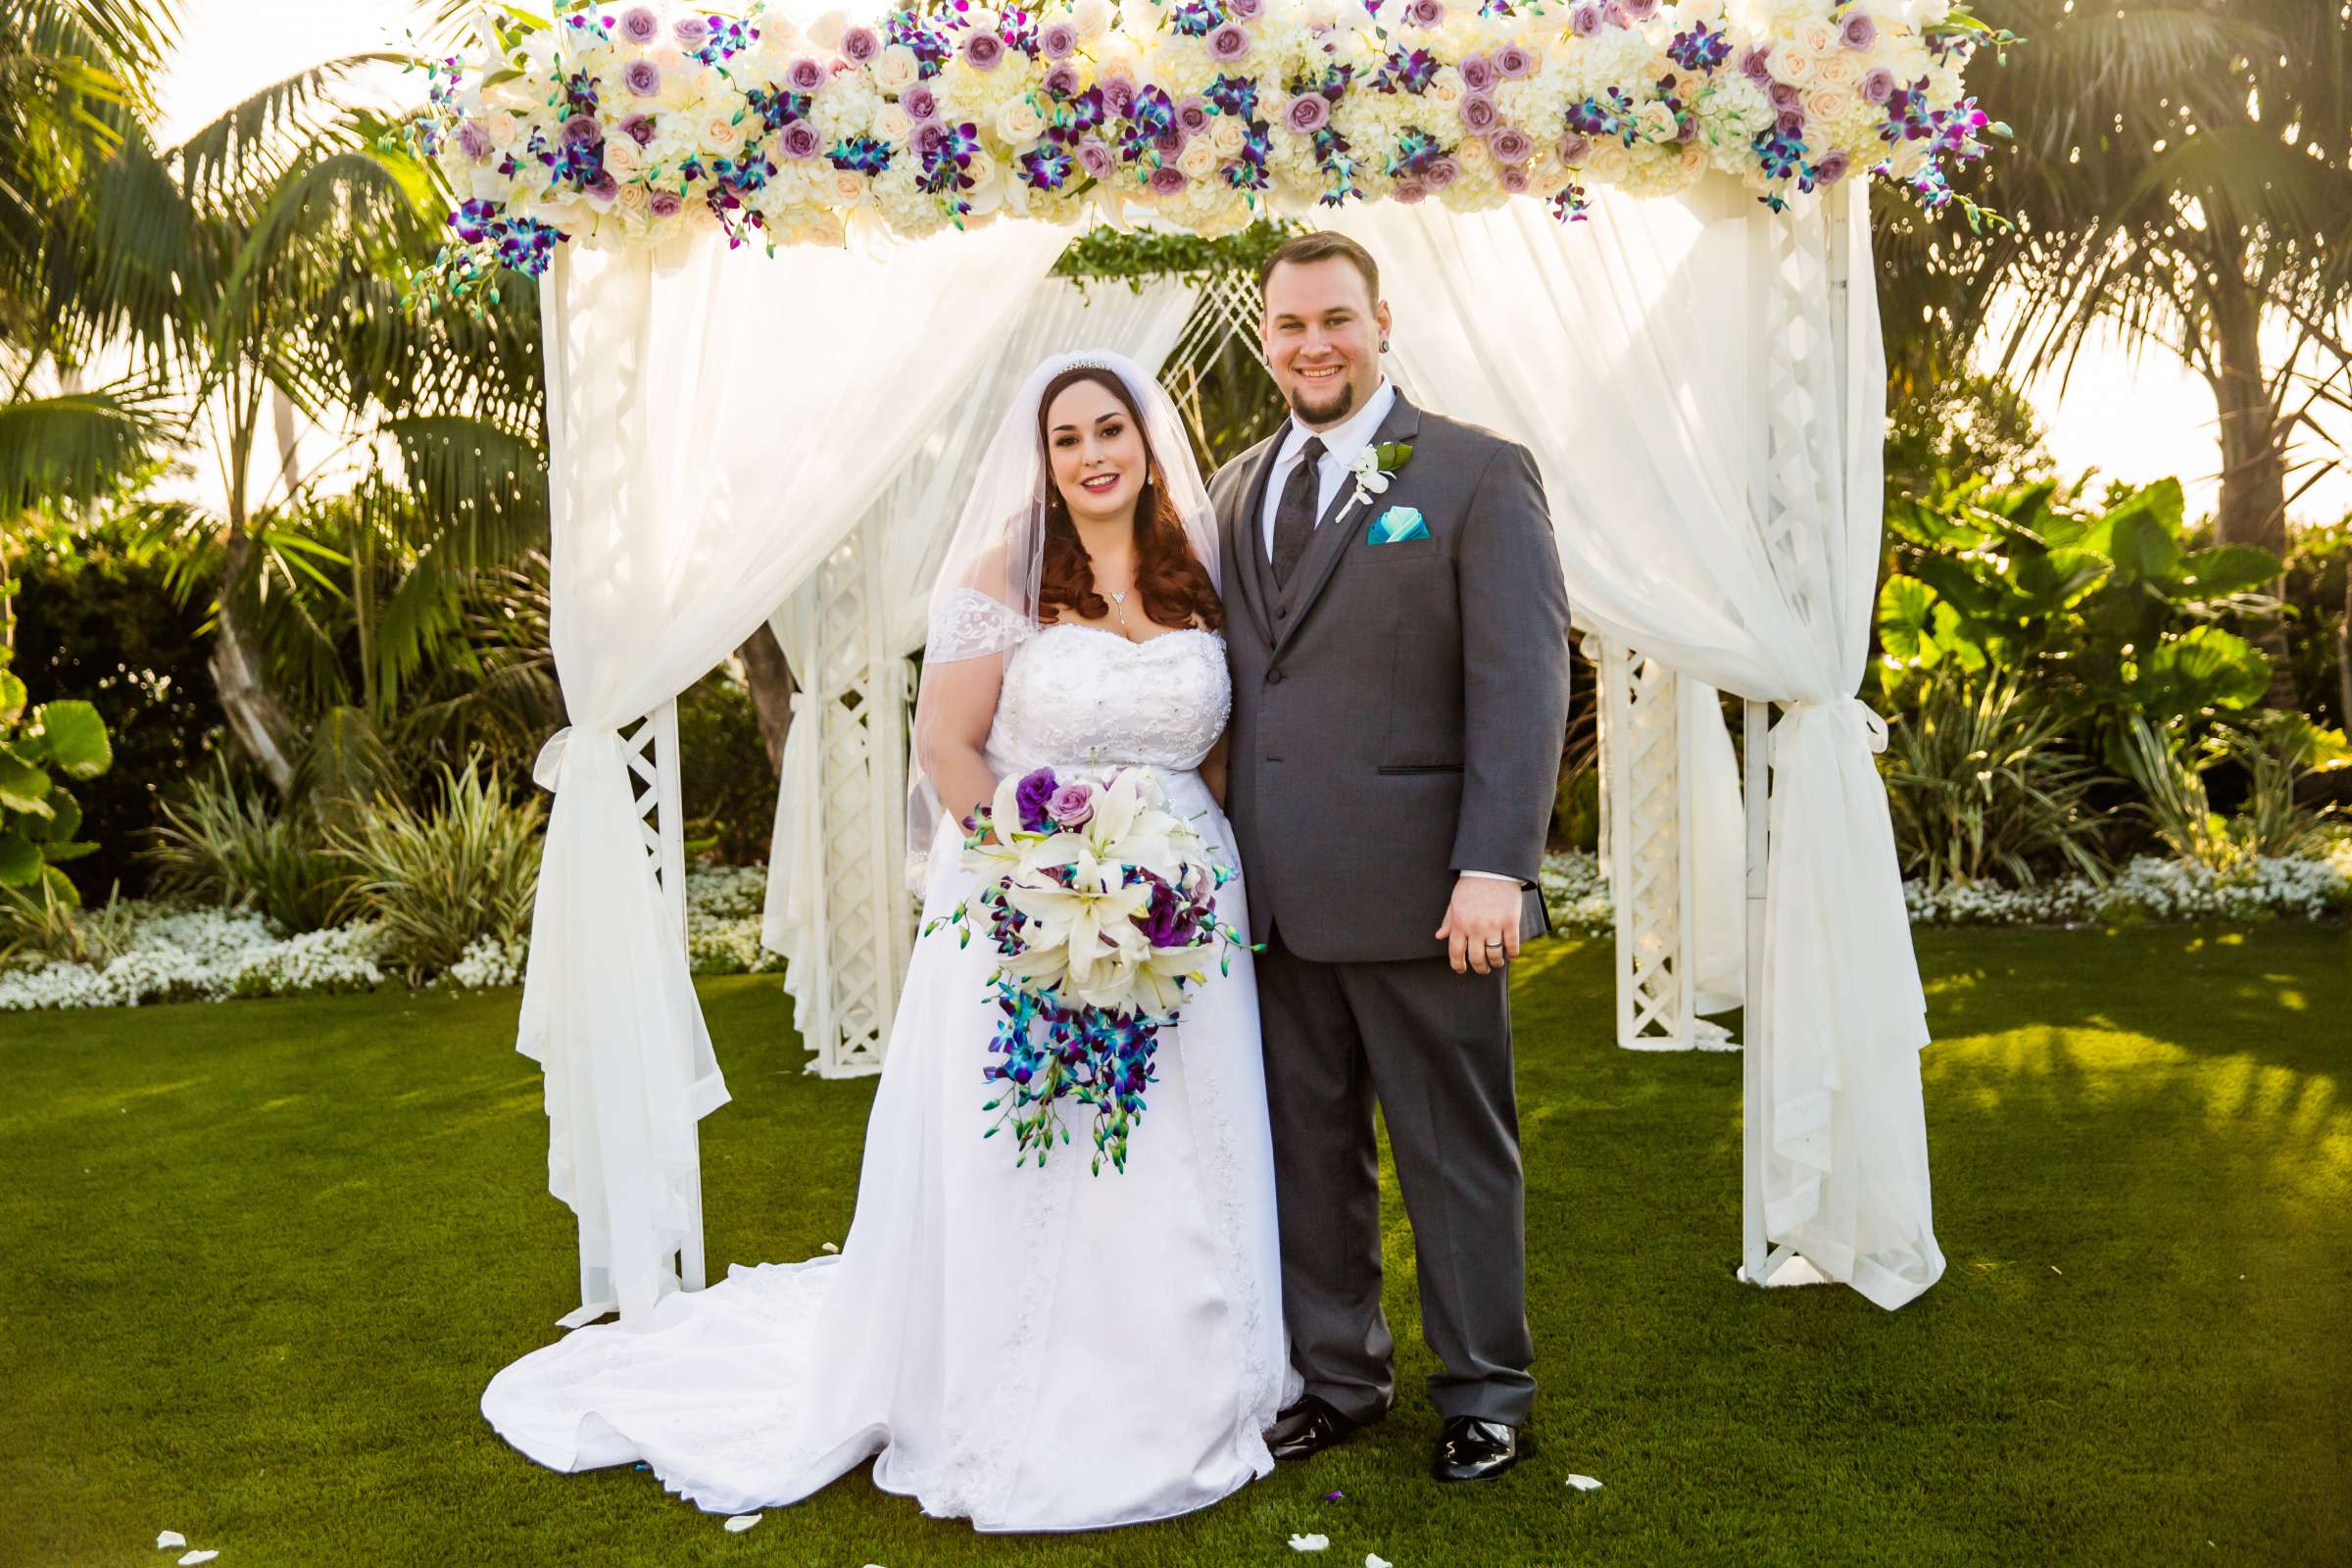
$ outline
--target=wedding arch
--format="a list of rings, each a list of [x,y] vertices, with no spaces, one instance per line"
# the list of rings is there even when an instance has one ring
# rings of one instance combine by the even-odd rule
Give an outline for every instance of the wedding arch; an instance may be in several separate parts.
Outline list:
[[[891,867],[923,584],[968,455],[1012,376],[1071,341],[1109,341],[1180,381],[1203,335],[1247,330],[1255,301],[1230,281],[1091,292],[1047,280],[1082,220],[1225,231],[1262,213],[1339,227],[1373,250],[1399,314],[1391,370],[1413,397],[1526,442],[1543,468],[1576,618],[1600,645],[1623,1043],[1692,1044],[1697,993],[1743,904],[1745,1278],[1830,1278],[1896,1307],[1938,1277],[1917,1060],[1927,1034],[1883,788],[1872,760],[1885,728],[1858,700],[1876,570],[1885,368],[1869,269],[1871,173],[1942,203],[1940,159],[1976,157],[1985,123],[1958,77],[1984,27],[1940,0],[1053,0],[1039,15],[951,3],[858,24],[800,3],[748,16],[564,2],[554,17],[483,12],[474,48],[438,66],[416,133],[459,192],[452,241],[425,291],[486,287],[501,267],[540,277],[550,423],[554,653],[571,725],[545,748],[534,776],[554,792],[517,1046],[544,1065],[552,1190],[579,1219],[582,1321],[703,1285],[697,1125],[727,1094],[686,969],[675,696],[770,620],[802,684],[781,791],[767,923],[822,1070],[878,1064],[912,916]],[[1745,814],[1735,800],[1711,689],[1744,698]],[[1741,874],[1707,844],[1739,820]]]

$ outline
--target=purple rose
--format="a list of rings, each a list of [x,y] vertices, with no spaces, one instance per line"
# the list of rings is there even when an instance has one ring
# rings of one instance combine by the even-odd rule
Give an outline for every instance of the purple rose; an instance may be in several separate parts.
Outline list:
[[[822,147],[822,139],[818,131],[806,120],[794,119],[783,124],[779,134],[779,144],[787,157],[797,160],[806,160],[815,158]]]
[[[468,119],[460,123],[454,138],[460,150],[469,162],[479,164],[486,161],[493,149],[488,133],[478,120]]]
[[[1425,182],[1431,190],[1441,190],[1452,183],[1459,173],[1459,166],[1451,156],[1441,156],[1431,162],[1424,173]]]
[[[1532,177],[1523,164],[1507,164],[1498,171],[1497,182],[1505,190],[1514,193],[1524,193],[1532,189]]]
[[[1590,153],[1590,143],[1587,137],[1580,133],[1570,132],[1563,135],[1556,148],[1558,158],[1563,165],[1573,167],[1581,163]]]
[[[1834,184],[1846,175],[1850,168],[1850,159],[1843,150],[1834,150],[1823,157],[1815,169],[1815,180],[1822,185]]]
[[[1169,164],[1164,164],[1152,171],[1147,182],[1149,190],[1152,195],[1165,197],[1175,195],[1185,190],[1190,182],[1181,170]]]
[[[1229,0],[1227,10],[1232,17],[1246,21],[1255,19],[1260,13],[1261,7],[1260,0]]]
[[[632,112],[618,122],[616,129],[642,147],[650,145],[655,133],[655,123],[652,117],[640,112]]]
[[[1524,163],[1535,151],[1532,139],[1525,131],[1514,125],[1503,125],[1493,133],[1489,140],[1490,149],[1498,162],[1507,166]]]
[[[698,16],[685,16],[672,24],[672,35],[681,47],[690,53],[701,50],[709,41],[710,34],[710,25],[705,18]]]
[[[813,94],[826,83],[828,73],[823,64],[810,57],[804,57],[794,60],[786,70],[786,83],[794,92],[805,95]]]
[[[1602,24],[1602,15],[1599,5],[1592,3],[1576,5],[1570,14],[1570,28],[1577,36],[1588,38],[1597,35]]]
[[[1039,51],[1049,62],[1059,62],[1065,60],[1075,51],[1078,40],[1075,27],[1067,22],[1056,21],[1046,24],[1040,30],[1038,36]]]
[[[1210,124],[1210,116],[1202,98],[1197,94],[1190,94],[1175,104],[1176,123],[1188,138],[1207,131]]]
[[[1392,198],[1401,204],[1412,205],[1424,200],[1427,194],[1427,188],[1418,180],[1404,179],[1396,182],[1392,189]]]
[[[1176,128],[1152,138],[1152,145],[1166,159],[1171,162],[1179,155],[1190,138],[1184,130]]]
[[[1686,143],[1695,140],[1699,132],[1698,123],[1694,116],[1685,113],[1678,117],[1675,138],[1676,143]]]
[[[879,34],[870,26],[857,25],[847,29],[841,38],[840,49],[844,57],[854,63],[861,65],[869,63],[878,56],[882,48],[882,41]]]
[[[619,21],[619,30],[629,41],[641,45],[650,44],[659,35],[661,28],[660,19],[652,9],[642,6],[633,6],[623,13]]]
[[[1473,53],[1464,57],[1458,66],[1465,87],[1472,93],[1487,92],[1495,80],[1494,63],[1484,54]]]
[[[1878,29],[1874,19],[1867,14],[1856,12],[1847,14],[1840,26],[1840,39],[1846,48],[1858,51],[1870,49],[1878,38]]]
[[[1885,68],[1875,68],[1864,75],[1859,85],[1859,91],[1862,98],[1873,105],[1883,106],[1889,100],[1896,88],[1896,78],[1890,71]]]
[[[1250,51],[1250,41],[1248,33],[1242,26],[1229,23],[1212,31],[1207,37],[1207,51],[1211,59],[1222,64],[1229,64],[1243,59]]]
[[[1124,118],[1132,111],[1137,91],[1136,85],[1131,78],[1122,74],[1114,74],[1100,79],[1097,85],[1102,96],[1106,111],[1113,117]]]
[[[1424,28],[1435,28],[1441,25],[1445,20],[1446,10],[1443,0],[1412,0],[1405,10],[1405,20],[1413,25]]]
[[[1603,21],[1611,27],[1622,29],[1631,25],[1631,19],[1620,0],[1604,0],[1603,11]]]
[[[1800,136],[1806,127],[1806,115],[1801,107],[1781,111],[1777,118],[1776,128],[1786,135]]]
[[[1803,100],[1801,90],[1792,84],[1775,81],[1768,91],[1768,97],[1774,109],[1785,112],[1794,109],[1801,109]]]
[[[1116,159],[1108,146],[1099,138],[1087,137],[1076,146],[1075,155],[1079,165],[1089,175],[1098,179],[1106,178],[1115,167]]]
[[[1739,70],[1745,78],[1759,85],[1765,85],[1772,80],[1769,65],[1770,44],[1748,46],[1741,51],[1739,61]]]
[[[928,119],[914,122],[911,134],[911,144],[918,153],[928,157],[938,154],[947,143],[948,133],[944,123],[936,119]]]
[[[610,202],[618,195],[618,181],[609,171],[601,170],[582,186],[583,191],[596,200]]]
[[[1042,85],[1051,96],[1065,99],[1077,97],[1081,86],[1081,78],[1075,64],[1065,61],[1051,67],[1042,79]]]
[[[936,92],[926,83],[916,82],[899,97],[899,106],[914,121],[922,121],[934,118],[938,111]]]
[[[993,31],[974,29],[965,38],[961,47],[961,54],[967,65],[976,71],[985,72],[992,71],[1002,61],[1004,45],[1001,37]]]
[[[1095,790],[1085,782],[1073,782],[1058,787],[1048,800],[1046,810],[1053,821],[1064,828],[1080,827],[1093,818]]]
[[[1473,92],[1462,99],[1457,112],[1464,125],[1474,133],[1483,134],[1493,129],[1499,122],[1499,114],[1492,97],[1483,92]]]
[[[656,219],[666,219],[675,216],[683,206],[682,198],[673,191],[658,190],[652,194],[649,203],[649,213]]]
[[[1329,104],[1319,93],[1308,92],[1291,100],[1285,111],[1285,121],[1293,131],[1301,134],[1310,134],[1326,125],[1330,116]]]
[[[1058,787],[1058,783],[1051,767],[1041,767],[1024,776],[1016,785],[1015,804],[1020,828],[1033,832],[1047,832],[1052,825],[1048,812],[1049,805]]]
[[[1497,49],[1492,57],[1495,74],[1506,79],[1519,79],[1531,74],[1537,66],[1532,52],[1517,42],[1508,42]]]
[[[588,146],[601,142],[603,138],[598,121],[592,115],[581,114],[568,117],[562,124],[561,133],[563,141],[569,146]]]
[[[1617,0],[1629,21],[1638,23],[1651,20],[1658,14],[1659,6],[1658,0]]]
[[[651,59],[639,59],[630,62],[622,71],[621,79],[628,91],[639,97],[655,96],[661,90],[662,78],[660,68]]]

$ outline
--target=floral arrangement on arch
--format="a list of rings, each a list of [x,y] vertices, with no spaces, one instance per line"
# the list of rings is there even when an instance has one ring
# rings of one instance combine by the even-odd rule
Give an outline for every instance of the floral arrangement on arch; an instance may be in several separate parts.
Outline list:
[[[1951,201],[1944,169],[1982,156],[1994,125],[1963,90],[1962,70],[1977,48],[2013,42],[1948,0],[1049,0],[1036,11],[933,0],[860,24],[834,12],[802,30],[784,18],[637,0],[600,6],[561,0],[552,20],[512,8],[486,15],[475,49],[432,63],[415,143],[441,166],[459,201],[436,279],[461,294],[499,267],[538,274],[560,241],[641,244],[698,225],[725,230],[732,242],[844,244],[850,225],[876,220],[904,237],[1015,217],[1066,223],[1091,204],[1209,235],[1322,205],[1385,199],[1477,211],[1525,195],[1573,220],[1597,182],[1640,194],[1675,193],[1708,177],[1739,180],[1770,206],[1870,172],[1902,182],[1930,209]]]

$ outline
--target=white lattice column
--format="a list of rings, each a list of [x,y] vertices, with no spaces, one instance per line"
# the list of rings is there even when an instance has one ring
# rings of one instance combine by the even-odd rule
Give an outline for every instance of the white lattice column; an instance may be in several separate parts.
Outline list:
[[[1689,773],[1680,763],[1680,678],[1658,662],[1603,641],[1598,662],[1608,862],[1616,928],[1618,1044],[1629,1050],[1685,1050],[1693,1047],[1692,901]]]
[[[889,652],[876,514],[855,531],[796,595],[797,647],[788,650],[801,690],[795,701],[795,725],[817,725],[814,775],[823,871],[808,915],[809,939],[790,979],[811,1072],[834,1078],[878,1072],[913,935],[913,912],[904,893],[906,662]]]

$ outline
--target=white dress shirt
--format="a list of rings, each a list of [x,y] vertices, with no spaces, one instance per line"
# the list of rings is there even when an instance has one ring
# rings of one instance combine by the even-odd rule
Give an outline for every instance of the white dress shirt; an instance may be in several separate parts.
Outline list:
[[[1315,514],[1319,524],[1344,483],[1351,482],[1350,471],[1390,413],[1397,394],[1394,385],[1384,377],[1362,406],[1338,425],[1320,432],[1307,430],[1293,417],[1277,449],[1261,509],[1261,540],[1267,559],[1272,561],[1276,522],[1284,488],[1300,460],[1303,446],[1310,436],[1320,436],[1326,449],[1318,465]],[[1518,877],[1463,868],[1460,875],[1518,884]]]

